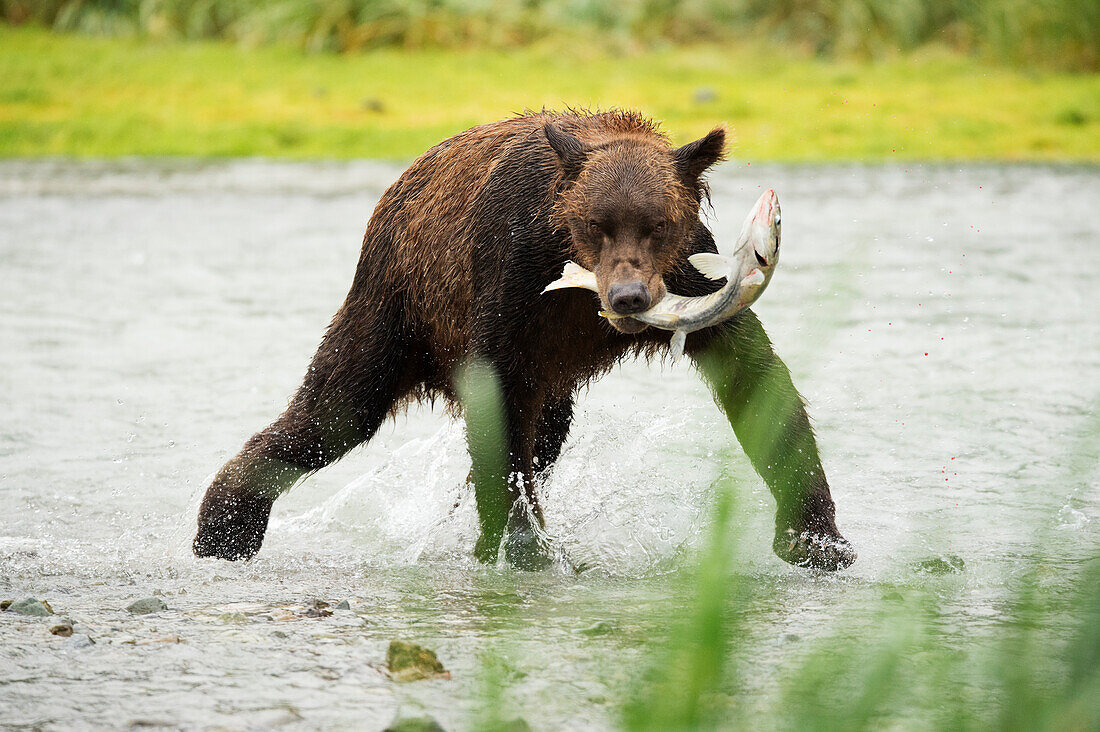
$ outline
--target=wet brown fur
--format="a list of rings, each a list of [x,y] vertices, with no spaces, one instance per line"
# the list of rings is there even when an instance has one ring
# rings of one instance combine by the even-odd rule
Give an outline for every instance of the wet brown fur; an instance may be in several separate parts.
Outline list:
[[[668,288],[684,295],[704,294],[718,288],[685,263],[690,252],[717,251],[698,210],[707,193],[703,173],[722,154],[722,130],[675,152],[653,122],[634,112],[539,112],[473,128],[440,143],[415,161],[382,196],[367,227],[358,266],[348,297],[333,319],[301,387],[285,413],[255,437],[219,473],[202,504],[195,553],[233,559],[252,556],[261,544],[271,501],[298,477],[328,464],[373,435],[383,420],[410,400],[442,398],[456,404],[455,369],[475,354],[488,360],[499,374],[507,414],[510,468],[522,477],[510,500],[524,496],[541,522],[532,477],[555,460],[569,428],[575,392],[631,353],[651,357],[663,352],[671,334],[661,331],[620,332],[600,316],[592,293],[574,289],[541,294],[570,258],[596,271],[604,308],[610,284],[631,277],[645,282],[657,301]],[[775,438],[805,456],[801,469],[812,493],[828,492],[800,397],[790,384],[783,406],[797,426]],[[790,380],[754,317],[745,311],[740,360],[764,373],[777,361],[787,385]],[[493,559],[503,526],[483,513],[479,557]],[[699,352],[718,334],[736,341],[732,324],[691,335],[688,354]],[[819,510],[822,531],[833,531],[830,500]],[[794,510],[783,525],[814,522]],[[750,454],[767,480],[772,466]],[[548,141],[556,131],[567,155]],[[620,327],[640,331],[635,320]],[[781,493],[780,478],[768,483]]]
[[[441,143],[419,158],[382,197],[367,227],[357,274],[349,297],[332,322],[327,340],[385,310],[384,303],[402,300],[403,331],[419,353],[403,396],[409,399],[444,397],[453,402],[452,370],[471,354],[492,355],[492,333],[477,334],[478,319],[498,304],[526,320],[518,350],[527,355],[540,351],[539,359],[522,359],[523,381],[544,387],[547,397],[563,397],[616,364],[625,349],[651,356],[669,339],[666,332],[641,340],[620,340],[607,320],[599,317],[588,293],[568,291],[539,298],[541,289],[560,274],[561,265],[570,258],[594,269],[600,269],[598,245],[569,230],[570,219],[588,219],[590,197],[576,194],[592,189],[666,190],[662,209],[674,225],[646,273],[661,282],[690,245],[690,228],[697,225],[702,184],[692,191],[675,175],[669,143],[653,122],[634,112],[556,115],[542,111],[473,128]],[[552,245],[523,270],[542,264],[539,278],[500,284],[501,265],[515,255],[500,202],[533,178],[538,179],[535,201],[524,195],[524,215],[554,226]],[[543,125],[550,120],[594,149],[590,164],[574,182],[567,179],[556,155],[544,141]],[[502,284],[512,291],[509,302],[499,302],[492,296]],[[519,353],[511,352],[498,365],[519,361]]]

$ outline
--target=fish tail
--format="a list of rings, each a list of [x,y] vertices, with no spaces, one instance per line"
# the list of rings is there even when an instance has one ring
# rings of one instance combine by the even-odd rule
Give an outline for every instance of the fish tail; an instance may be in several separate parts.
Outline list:
[[[586,289],[598,293],[598,285],[594,273],[569,260],[564,266],[562,276],[545,287],[543,293],[558,289],[575,288]]]

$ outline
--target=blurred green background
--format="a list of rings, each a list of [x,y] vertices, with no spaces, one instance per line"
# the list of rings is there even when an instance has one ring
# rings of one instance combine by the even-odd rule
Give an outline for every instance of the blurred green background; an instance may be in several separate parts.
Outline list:
[[[636,107],[662,121],[677,143],[725,121],[734,130],[732,155],[740,159],[807,160],[973,159],[1099,161],[1100,151],[1100,4],[1093,0],[945,0],[730,0],[564,0],[52,0],[0,0],[0,156],[196,155],[407,159],[458,130],[533,107]]]

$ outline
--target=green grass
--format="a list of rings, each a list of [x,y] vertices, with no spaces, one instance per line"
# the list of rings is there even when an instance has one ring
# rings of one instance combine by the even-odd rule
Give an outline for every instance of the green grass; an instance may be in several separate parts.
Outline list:
[[[215,41],[158,41],[55,34],[41,29],[0,26],[0,156],[160,156],[409,159],[454,132],[528,108],[573,106],[638,108],[663,122],[676,142],[686,141],[725,121],[733,131],[732,156],[748,160],[887,160],[974,159],[1100,162],[1100,75],[1011,70],[935,49],[875,64],[790,58],[768,48],[741,46],[675,47],[618,55],[585,47],[550,43],[508,50],[383,49],[347,55],[309,54],[282,45],[250,49]]]
[[[736,573],[741,536],[732,508],[744,492],[726,477],[715,483],[715,508],[708,535],[693,565],[668,578],[668,591],[691,598],[665,640],[644,642],[647,667],[634,677],[630,692],[620,701],[620,728],[631,731],[777,729],[834,731],[892,729],[1008,730],[1100,730],[1100,559],[1071,566],[1061,562],[1057,586],[1051,586],[1044,548],[1052,524],[1031,526],[1031,548],[1007,578],[994,618],[984,622],[960,621],[956,602],[965,585],[950,589],[929,574],[907,588],[908,600],[894,591],[869,604],[854,603],[850,619],[837,627],[835,635],[814,642],[807,651],[784,658],[776,695],[754,693],[743,662],[760,642],[752,628],[768,627],[773,611],[766,580]],[[499,385],[491,368],[477,363],[463,378],[463,400],[469,410],[471,454],[498,466],[505,461]],[[480,661],[482,688],[471,729],[487,732],[510,729],[505,696],[509,670],[497,644]],[[1085,479],[1095,469],[1100,420],[1092,418],[1072,440],[1065,475],[1067,482]],[[734,356],[718,352],[713,357],[722,362]],[[537,722],[537,709],[528,709],[531,720]],[[653,628],[662,625],[662,617],[653,617]],[[1095,547],[1095,536],[1082,539]]]
[[[753,648],[748,628],[764,624],[769,605],[746,601],[763,590],[748,579],[733,580],[729,545],[736,545],[737,531],[728,527],[732,487],[725,481],[718,485],[717,509],[710,540],[696,564],[692,610],[673,633],[667,648],[653,648],[651,671],[637,682],[634,700],[624,704],[623,728],[630,730],[766,729],[819,730],[906,729],[999,730],[1100,730],[1100,558],[1062,571],[1059,580],[1073,591],[1053,590],[1043,576],[1052,572],[1042,548],[1050,525],[1034,526],[1031,538],[1034,547],[1022,564],[1023,573],[1006,581],[1006,595],[997,610],[996,620],[984,629],[960,623],[950,593],[937,592],[932,577],[921,587],[911,588],[909,601],[887,597],[869,607],[854,608],[850,624],[800,657],[791,657],[781,672],[780,692],[759,707],[743,694],[746,683],[735,660]],[[1071,452],[1066,480],[1087,477],[1095,465],[1095,448],[1100,422],[1094,418],[1082,429]]]
[[[1100,70],[1100,7],[1092,0],[786,0],[415,0],[0,0],[0,19],[15,24],[35,22],[57,30],[103,35],[161,38],[216,38],[253,44],[281,42],[316,51],[351,51],[383,47],[480,47],[513,48],[552,39],[571,38],[575,43],[638,49],[668,43],[735,43],[748,38],[800,48],[819,56],[875,59],[937,43],[947,43],[958,50],[1013,64],[1077,70]]]

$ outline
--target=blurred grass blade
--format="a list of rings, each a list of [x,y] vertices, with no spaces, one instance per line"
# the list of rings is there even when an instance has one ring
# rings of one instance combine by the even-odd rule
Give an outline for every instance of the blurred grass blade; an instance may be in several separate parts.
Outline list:
[[[719,689],[731,681],[727,660],[728,648],[738,629],[727,608],[734,585],[731,566],[733,547],[730,526],[732,491],[728,483],[724,483],[718,494],[709,539],[705,546],[705,552],[697,566],[691,599],[686,609],[687,621],[674,631],[670,645],[655,654],[655,661],[624,712],[624,727],[630,730],[693,730],[719,727]]]

